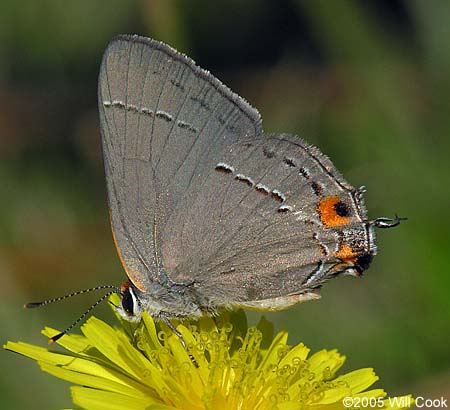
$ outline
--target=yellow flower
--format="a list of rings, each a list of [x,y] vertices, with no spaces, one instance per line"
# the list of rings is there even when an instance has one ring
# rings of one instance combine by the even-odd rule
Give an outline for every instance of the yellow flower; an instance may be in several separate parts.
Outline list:
[[[204,317],[197,321],[177,325],[198,365],[194,365],[176,335],[163,324],[157,326],[146,312],[141,324],[134,328],[126,322],[118,330],[92,316],[82,327],[83,335],[69,334],[56,342],[68,351],[64,353],[20,342],[7,342],[5,348],[36,360],[43,371],[75,384],[71,389],[73,402],[81,408],[97,410],[182,409],[239,409],[243,410],[270,409],[288,410],[293,409],[336,409],[369,407],[374,408],[404,408],[414,403],[410,396],[385,399],[386,393],[381,389],[366,390],[379,379],[369,367],[338,376],[337,372],[346,359],[335,350],[322,350],[311,355],[309,349],[301,343],[293,347],[287,345],[287,332],[281,331],[272,340],[273,326],[263,318],[256,327],[247,328],[245,314],[240,312],[225,313],[215,319]],[[45,327],[43,334],[50,338],[59,332]]]

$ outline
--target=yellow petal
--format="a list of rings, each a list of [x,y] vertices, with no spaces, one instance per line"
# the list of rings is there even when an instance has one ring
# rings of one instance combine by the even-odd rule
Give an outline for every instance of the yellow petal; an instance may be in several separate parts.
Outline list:
[[[153,404],[162,404],[150,397],[134,397],[124,396],[118,393],[104,391],[78,386],[73,386],[71,389],[72,399],[75,404],[85,409],[106,410],[146,410]]]
[[[149,338],[147,342],[150,346],[150,348],[158,350],[162,348],[163,347],[158,338],[157,333],[156,327],[155,323],[148,312],[146,311],[145,311],[142,316],[143,321],[148,333]]]
[[[306,347],[303,343],[299,343],[299,344],[290,349],[290,350],[281,360],[279,364],[279,368],[285,365],[292,365],[294,363],[300,364],[297,362],[301,361],[305,361],[310,351],[310,349]]]
[[[90,343],[115,365],[129,374],[138,380],[145,378],[146,374],[145,370],[150,371],[153,367],[149,361],[138,351],[134,348],[126,337],[122,333],[117,332],[105,323],[95,317],[91,317],[82,327],[82,331],[88,339]]]
[[[372,368],[366,368],[362,369],[359,369],[338,377],[335,380],[336,383],[344,383],[351,389],[353,394],[358,393],[366,389],[376,382],[379,378],[375,373]]]
[[[110,382],[113,384],[119,384],[145,391],[149,393],[154,392],[154,390],[133,379],[121,372],[113,369],[112,365],[106,366],[102,363],[97,363],[87,359],[72,357],[70,361],[64,365],[60,365],[57,367],[74,373],[94,376],[105,380],[105,383]],[[38,363],[41,367],[44,365],[43,361]],[[69,372],[64,380],[68,380]],[[48,368],[50,373],[51,368]],[[46,363],[50,366],[52,364]]]
[[[46,362],[51,364],[58,365],[65,365],[69,363],[74,360],[74,357],[69,355],[60,353],[52,352],[45,348],[38,346],[36,346],[22,342],[10,342],[8,341],[4,348],[10,350],[38,361]]]
[[[345,356],[340,355],[336,350],[326,350],[324,349],[313,354],[308,360],[310,367],[310,371],[316,375],[315,380],[322,381],[320,380],[329,379],[331,375],[334,375],[337,370],[342,366],[345,361]]]
[[[40,362],[39,365],[42,370],[54,376],[73,383],[96,389],[111,391],[127,396],[134,397],[141,397],[154,396],[155,392],[151,389],[128,378],[128,380],[121,380],[121,382],[113,381],[112,378],[106,378],[95,376],[91,374],[81,373],[45,363]]]
[[[369,391],[364,391],[360,393],[352,395],[354,396],[352,397],[364,397],[369,398],[373,397],[377,398],[381,397],[381,398],[386,396],[388,394],[382,389],[373,389]]]
[[[271,370],[273,366],[278,366],[280,359],[287,349],[287,345],[286,345],[288,337],[288,333],[282,329],[276,336],[272,342],[259,366],[259,369],[264,371]]]

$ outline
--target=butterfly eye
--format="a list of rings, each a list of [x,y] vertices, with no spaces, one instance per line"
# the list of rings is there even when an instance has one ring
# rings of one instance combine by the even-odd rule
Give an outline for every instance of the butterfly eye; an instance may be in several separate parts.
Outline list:
[[[131,293],[130,288],[126,288],[121,294],[122,296],[122,300],[121,302],[123,309],[129,316],[133,316],[134,314],[134,302],[133,297]]]

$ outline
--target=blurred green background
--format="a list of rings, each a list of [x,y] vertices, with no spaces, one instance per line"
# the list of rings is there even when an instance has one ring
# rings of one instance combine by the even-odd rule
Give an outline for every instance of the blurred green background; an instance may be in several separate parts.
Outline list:
[[[450,24],[450,2],[446,0],[298,1],[228,0],[89,1],[65,2],[58,1],[2,0],[0,9],[0,208],[1,340],[23,340],[47,346],[39,331],[46,324],[64,329],[97,297],[91,294],[38,310],[24,311],[21,304],[99,284],[119,284],[126,278],[114,250],[109,225],[99,141],[96,94],[98,68],[104,48],[111,37],[119,33],[136,33],[157,38],[188,54],[261,111],[265,130],[297,133],[327,153],[353,186],[367,185],[366,202],[370,217],[401,215],[410,219],[395,229],[378,232],[379,255],[362,280],[346,278],[329,283],[322,291],[322,300],[300,305],[286,312],[267,315],[277,326],[289,329],[291,344],[303,341],[314,350],[333,347],[349,357],[344,370],[374,366],[389,393],[450,397],[450,216]],[[37,409],[70,407],[68,384],[40,372],[32,361],[1,350],[0,407],[7,409]],[[94,314],[113,321],[105,305]],[[258,315],[250,314],[250,321],[256,321]]]

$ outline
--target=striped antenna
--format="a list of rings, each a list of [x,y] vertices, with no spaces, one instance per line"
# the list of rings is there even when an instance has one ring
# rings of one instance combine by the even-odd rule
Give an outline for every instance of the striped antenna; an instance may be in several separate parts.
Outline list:
[[[48,341],[49,344],[52,344],[69,332],[82,320],[97,306],[111,295],[115,293],[121,293],[121,289],[116,286],[110,285],[102,285],[82,290],[78,291],[62,296],[51,299],[46,300],[39,302],[34,302],[28,303],[23,306],[26,308],[34,308],[44,306],[52,303],[61,301],[71,297],[94,291],[108,289],[113,289],[108,292],[99,299],[85,311],[82,315],[63,331],[52,337]]]
[[[32,308],[44,306],[52,303],[61,301],[71,297],[99,290],[108,289],[113,289],[116,291],[110,293],[120,293],[120,289],[116,286],[112,285],[101,285],[95,287],[81,290],[62,296],[42,301],[38,302],[32,302],[24,304],[24,308]]]

